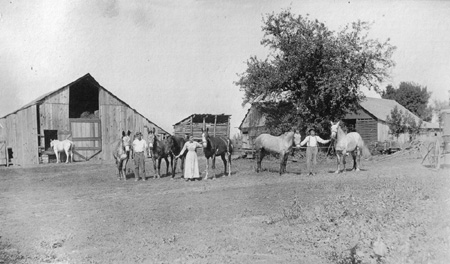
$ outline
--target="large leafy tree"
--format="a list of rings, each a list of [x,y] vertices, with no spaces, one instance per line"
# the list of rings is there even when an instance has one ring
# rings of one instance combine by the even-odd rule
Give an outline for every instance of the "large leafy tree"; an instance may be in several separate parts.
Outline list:
[[[420,85],[412,82],[401,82],[397,89],[391,85],[387,85],[386,90],[381,93],[383,99],[390,99],[394,100],[425,121],[431,121],[432,117],[432,113],[433,109],[427,105],[431,95],[431,92],[428,92],[426,87]]]
[[[294,125],[302,129],[314,123],[320,129],[324,126],[328,126],[328,121],[340,119],[348,112],[357,110],[360,102],[364,96],[359,89],[363,86],[380,92],[379,84],[388,76],[388,71],[394,64],[391,58],[395,48],[388,41],[382,42],[367,37],[370,27],[367,23],[359,21],[346,26],[341,30],[337,32],[328,29],[324,23],[301,16],[292,14],[289,9],[277,14],[273,13],[264,16],[262,29],[265,34],[261,44],[269,48],[271,52],[267,58],[261,60],[254,56],[247,61],[247,69],[236,83],[244,93],[244,103],[256,103],[262,112],[266,114],[267,120],[266,124],[272,132],[283,132]]]

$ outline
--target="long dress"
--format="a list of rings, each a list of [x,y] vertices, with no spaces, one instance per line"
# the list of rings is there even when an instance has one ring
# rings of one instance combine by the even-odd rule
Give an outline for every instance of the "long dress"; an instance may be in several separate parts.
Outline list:
[[[183,152],[187,149],[188,151],[185,160],[184,173],[184,177],[185,179],[189,179],[200,178],[199,172],[198,159],[196,151],[196,148],[201,147],[203,146],[197,142],[192,142],[192,143],[188,141],[189,142],[186,142],[182,149],[180,153],[185,153]]]

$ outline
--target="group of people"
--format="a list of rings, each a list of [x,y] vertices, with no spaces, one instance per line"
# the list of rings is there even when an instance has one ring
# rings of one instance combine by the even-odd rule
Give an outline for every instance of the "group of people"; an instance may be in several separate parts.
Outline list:
[[[132,142],[130,136],[130,132],[122,138],[129,159],[130,157],[131,148],[134,151],[132,152],[134,163],[135,181],[137,181],[142,177],[142,181],[146,181],[145,162],[146,156],[151,158],[151,147],[143,137],[142,132],[138,132],[135,134],[135,138]],[[194,180],[200,178],[198,162],[198,158],[196,153],[196,149],[202,147],[202,145],[194,140],[194,136],[190,135],[188,141],[184,145],[179,155],[175,156],[176,159],[180,158],[185,152],[187,150],[184,167],[184,178],[188,181]]]
[[[146,182],[145,161],[146,155],[151,158],[151,149],[146,141],[142,138],[143,136],[141,132],[137,132],[133,141],[131,141],[130,132],[123,138],[127,154],[130,155],[130,149],[133,148],[133,156],[135,168],[134,167],[135,175],[135,181],[137,181],[141,178]],[[191,181],[200,178],[198,159],[196,151],[197,148],[203,148],[202,144],[195,141],[193,135],[189,135],[188,140],[184,145],[178,156],[175,156],[176,159],[180,158],[185,152],[187,150],[184,167],[184,179],[187,181]],[[323,139],[315,133],[315,129],[311,127],[306,131],[310,134],[300,143],[300,146],[307,145],[306,154],[306,164],[309,175],[314,175],[317,173],[316,168],[317,164],[318,144],[319,143],[325,144],[331,141]]]

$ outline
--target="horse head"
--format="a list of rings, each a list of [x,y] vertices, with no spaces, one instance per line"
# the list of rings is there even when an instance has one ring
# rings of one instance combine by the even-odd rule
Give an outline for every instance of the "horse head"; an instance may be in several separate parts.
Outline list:
[[[208,146],[208,142],[210,137],[209,134],[209,128],[205,128],[207,129],[205,130],[202,129],[202,144],[204,148],[207,148]]]
[[[339,120],[337,123],[332,123],[334,122],[330,121],[331,125],[331,138],[336,139],[338,132],[338,130],[340,122]]]
[[[294,139],[293,137],[294,142],[293,142],[296,147],[299,147],[301,142],[301,135],[298,130],[294,130]]]
[[[54,139],[50,141],[50,147],[53,148],[54,148],[56,141],[56,139]]]

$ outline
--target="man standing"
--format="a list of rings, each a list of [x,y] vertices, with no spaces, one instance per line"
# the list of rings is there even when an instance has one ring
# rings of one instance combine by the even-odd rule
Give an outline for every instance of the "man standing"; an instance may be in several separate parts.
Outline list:
[[[318,151],[318,142],[325,144],[331,141],[329,140],[324,140],[315,134],[315,132],[314,128],[309,128],[307,132],[311,134],[305,138],[300,144],[302,146],[306,144],[307,144],[306,156],[307,162],[307,169],[309,173],[309,175],[313,175],[316,174],[317,155]],[[311,168],[311,160],[313,164]]]
[[[145,152],[148,148],[147,143],[146,141],[142,139],[142,133],[137,131],[136,136],[137,138],[133,141],[132,146],[133,144],[133,151],[135,167],[135,181],[138,181],[140,177],[140,171],[142,171],[142,180],[146,182],[145,167]]]

